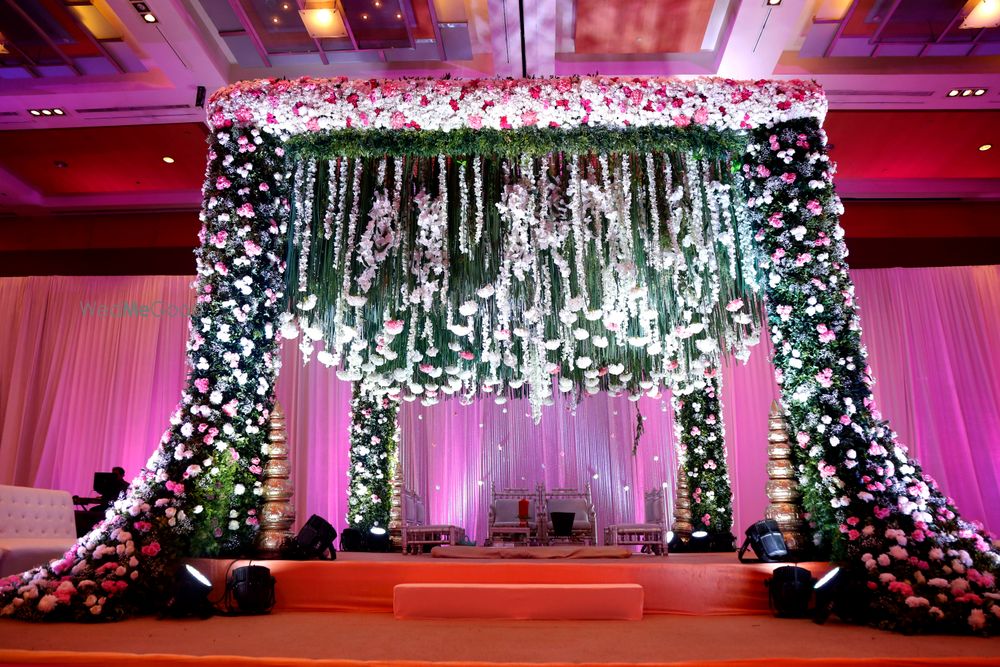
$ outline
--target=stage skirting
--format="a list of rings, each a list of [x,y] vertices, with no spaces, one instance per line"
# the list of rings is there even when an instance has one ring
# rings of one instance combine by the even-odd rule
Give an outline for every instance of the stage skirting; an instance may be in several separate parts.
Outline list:
[[[676,554],[665,557],[641,556],[611,560],[456,560],[392,554],[340,553],[336,561],[253,561],[269,568],[276,580],[276,610],[393,612],[393,588],[399,584],[639,584],[644,590],[644,614],[727,615],[770,613],[764,581],[779,564],[740,564],[734,554]],[[215,559],[192,559],[191,563],[211,579],[216,591],[222,592],[227,571],[250,562]],[[830,568],[827,563],[799,563],[818,576]]]

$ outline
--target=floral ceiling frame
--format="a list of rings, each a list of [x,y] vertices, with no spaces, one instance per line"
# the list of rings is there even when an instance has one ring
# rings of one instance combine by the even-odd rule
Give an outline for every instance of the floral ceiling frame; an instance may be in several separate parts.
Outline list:
[[[763,260],[768,327],[775,349],[775,372],[798,444],[797,461],[813,525],[849,570],[863,578],[873,624],[902,631],[995,632],[1000,626],[1000,596],[994,579],[1000,558],[981,529],[961,519],[953,505],[907,454],[875,407],[839,217],[841,211],[821,125],[827,105],[820,87],[806,82],[594,77],[496,81],[420,80],[269,80],[242,82],[217,92],[210,101],[211,140],[198,252],[197,300],[187,347],[191,376],[167,430],[145,468],[103,521],[58,561],[0,581],[0,614],[27,619],[106,620],[149,611],[166,589],[181,558],[194,552],[212,555],[240,553],[253,543],[261,493],[261,459],[267,455],[266,430],[277,372],[292,196],[286,148],[295,137],[327,132],[355,132],[359,146],[377,136],[390,141],[416,141],[428,131],[466,134],[527,130],[584,135],[591,129],[630,132],[643,128],[679,128],[692,133],[714,132],[740,137],[746,152],[737,157],[747,210]],[[711,376],[701,385],[718,393]]]

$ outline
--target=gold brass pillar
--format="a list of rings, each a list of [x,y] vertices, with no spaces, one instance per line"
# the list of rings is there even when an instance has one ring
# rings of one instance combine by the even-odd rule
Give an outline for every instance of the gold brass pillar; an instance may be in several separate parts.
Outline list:
[[[674,508],[674,521],[671,528],[675,536],[685,542],[689,540],[693,530],[690,491],[687,477],[682,464],[677,470],[676,493]]]
[[[289,452],[284,412],[276,401],[271,412],[266,459],[263,469],[263,504],[260,517],[260,528],[257,538],[257,550],[260,558],[278,558],[286,541],[292,538],[291,530],[295,517],[294,507],[291,502],[293,491],[290,475]]]
[[[787,422],[779,404],[775,400],[772,404],[769,417],[768,453],[766,494],[770,500],[765,517],[776,521],[783,534],[789,551],[803,551],[809,547],[806,532],[806,528],[794,463],[791,458],[792,452]]]
[[[395,466],[395,470],[391,482],[391,494],[390,517],[388,526],[389,532],[391,549],[394,551],[402,551],[402,497],[404,484],[403,479],[402,464],[397,460]]]

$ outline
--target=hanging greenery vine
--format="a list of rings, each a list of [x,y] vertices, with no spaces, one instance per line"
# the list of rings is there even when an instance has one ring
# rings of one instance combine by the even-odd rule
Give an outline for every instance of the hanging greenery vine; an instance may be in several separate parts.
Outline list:
[[[388,529],[391,505],[391,481],[397,460],[398,438],[397,416],[398,404],[385,397],[371,397],[362,393],[356,384],[353,391],[351,406],[350,447],[350,458],[347,523],[367,535],[372,528]]]
[[[375,157],[299,161],[296,170],[296,209],[289,257],[288,292],[296,301],[282,333],[290,337],[301,332],[303,353],[309,356],[320,338],[326,343],[317,357],[347,380],[360,382],[367,392],[432,403],[451,394],[467,400],[490,393],[500,401],[527,393],[538,419],[541,406],[552,402],[552,377],[557,376],[557,390],[575,395],[605,391],[635,395],[667,383],[674,376],[697,372],[729,349],[744,357],[757,339],[757,270],[746,225],[742,226],[730,183],[730,165],[724,153],[703,156],[662,146],[657,152],[523,155],[512,159],[497,154]],[[533,131],[553,143],[559,131]],[[676,133],[646,128],[641,136]]]

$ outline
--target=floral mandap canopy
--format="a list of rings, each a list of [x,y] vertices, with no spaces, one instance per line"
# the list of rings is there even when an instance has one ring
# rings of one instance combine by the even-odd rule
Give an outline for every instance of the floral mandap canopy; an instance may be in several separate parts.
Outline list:
[[[60,560],[0,582],[0,613],[25,618],[115,618],[147,609],[184,554],[236,554],[251,545],[259,519],[266,431],[281,339],[297,337],[303,350],[373,395],[403,400],[529,397],[538,414],[554,393],[620,392],[635,397],[668,387],[684,400],[682,445],[694,459],[722,441],[717,406],[716,364],[726,351],[743,357],[762,329],[772,338],[776,375],[797,443],[796,457],[815,534],[854,575],[878,625],[907,630],[993,631],[1000,625],[995,552],[983,532],[964,520],[896,440],[874,405],[833,181],[822,125],[827,103],[819,86],[805,82],[595,77],[518,80],[268,80],[239,83],[216,93],[210,101],[211,138],[195,288],[199,297],[188,344],[191,378],[167,430],[140,477],[100,525]]]

